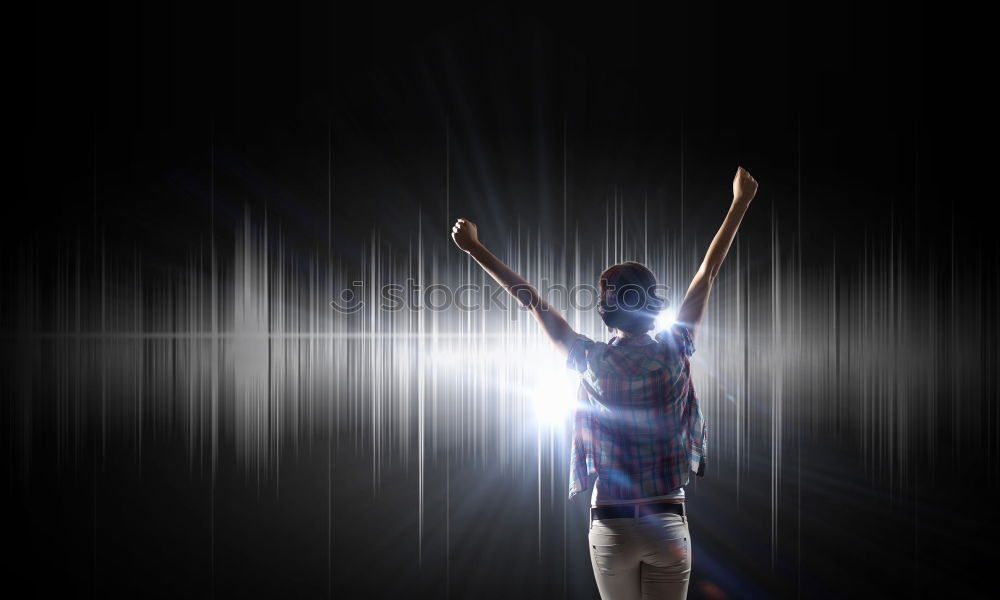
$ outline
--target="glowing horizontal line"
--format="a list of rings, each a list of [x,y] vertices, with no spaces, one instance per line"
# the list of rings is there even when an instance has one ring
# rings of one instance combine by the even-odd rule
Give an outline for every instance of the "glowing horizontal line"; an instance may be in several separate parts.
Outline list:
[[[250,333],[222,332],[218,333],[204,332],[185,333],[149,332],[115,332],[53,333],[46,332],[40,333],[0,334],[0,339],[172,339],[265,338],[320,339],[390,338],[440,338],[456,339],[479,338],[504,338],[519,337],[523,334],[512,336],[508,334],[471,332],[467,333],[346,333]]]

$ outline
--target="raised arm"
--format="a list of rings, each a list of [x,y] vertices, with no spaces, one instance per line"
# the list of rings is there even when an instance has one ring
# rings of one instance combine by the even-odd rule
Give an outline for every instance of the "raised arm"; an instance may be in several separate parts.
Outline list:
[[[676,320],[694,329],[701,320],[706,309],[711,289],[717,274],[728,252],[729,248],[743,217],[756,193],[758,185],[755,179],[743,167],[738,167],[733,183],[733,201],[721,227],[715,236],[699,269],[692,281],[677,314]]]
[[[568,354],[569,345],[576,333],[560,314],[539,296],[537,290],[490,252],[478,239],[477,225],[466,219],[458,219],[452,230],[452,237],[459,248],[466,252],[499,284],[524,306],[529,308],[533,316],[564,357]]]

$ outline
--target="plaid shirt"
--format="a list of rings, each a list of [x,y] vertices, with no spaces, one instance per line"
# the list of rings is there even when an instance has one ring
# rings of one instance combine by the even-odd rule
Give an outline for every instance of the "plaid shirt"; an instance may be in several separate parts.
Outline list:
[[[571,453],[569,499],[588,489],[594,474],[601,495],[608,498],[633,499],[664,495],[688,483],[689,472],[704,475],[707,446],[707,429],[693,385],[689,359],[694,349],[691,329],[679,322],[652,337],[613,338],[608,344],[597,342],[581,334],[570,344],[567,366],[582,373],[578,400],[574,415],[574,432]]]

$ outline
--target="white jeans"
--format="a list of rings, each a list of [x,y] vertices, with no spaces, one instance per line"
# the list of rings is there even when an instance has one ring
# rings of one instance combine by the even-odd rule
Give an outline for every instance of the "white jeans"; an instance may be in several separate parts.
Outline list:
[[[686,598],[691,569],[691,546],[687,517],[671,513],[659,513],[634,518],[592,519],[588,536],[593,569],[602,600],[673,600]]]

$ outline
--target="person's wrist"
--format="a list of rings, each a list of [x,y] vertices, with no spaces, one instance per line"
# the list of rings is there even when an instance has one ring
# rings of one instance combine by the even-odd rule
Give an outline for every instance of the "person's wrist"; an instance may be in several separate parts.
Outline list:
[[[744,207],[749,205],[750,199],[743,196],[738,195],[733,197],[732,204],[738,206]]]
[[[475,256],[485,250],[485,247],[479,242],[477,241],[472,244],[469,247],[466,251],[470,256]]]

